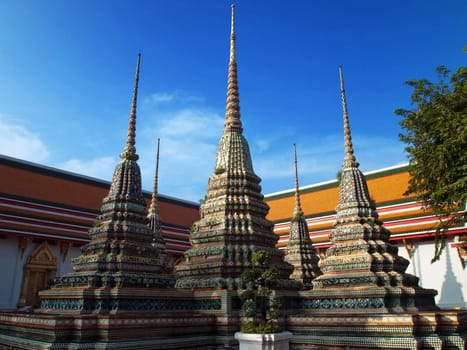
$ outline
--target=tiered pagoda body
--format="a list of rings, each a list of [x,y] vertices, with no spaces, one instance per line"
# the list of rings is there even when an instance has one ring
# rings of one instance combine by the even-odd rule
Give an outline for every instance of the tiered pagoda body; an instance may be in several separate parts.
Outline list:
[[[265,249],[272,255],[271,264],[278,269],[280,277],[278,293],[285,297],[286,312],[284,320],[285,328],[293,333],[291,349],[461,349],[465,347],[467,336],[467,312],[437,310],[434,301],[435,291],[419,287],[417,277],[404,273],[409,262],[397,255],[397,248],[389,242],[389,232],[382,226],[369,195],[365,178],[359,169],[353,151],[342,74],[340,70],[344,119],[345,153],[335,227],[331,235],[332,245],[317,267],[317,257],[310,242],[300,203],[296,169],[296,201],[287,258],[275,245],[278,238],[273,232],[273,224],[265,218],[269,209],[261,194],[260,179],[254,172],[247,141],[242,134],[236,65],[234,7],[232,14],[226,117],[223,134],[220,140],[213,174],[209,180],[206,197],[200,208],[202,218],[194,224],[190,238],[193,247],[186,251],[184,261],[177,266],[175,280],[160,231],[160,220],[157,205],[157,162],[153,196],[149,213],[142,195],[140,173],[135,146],[136,106],[140,60],[138,59],[127,141],[119,163],[116,167],[109,193],[104,199],[96,225],[89,231],[91,242],[83,247],[81,255],[73,260],[74,272],[59,278],[50,289],[40,292],[41,306],[30,313],[14,312],[0,312],[0,349],[37,350],[47,349],[194,350],[239,349],[233,334],[239,329],[241,312],[238,288],[242,290],[241,273],[251,267],[251,256],[256,250]]]
[[[151,246],[155,249],[155,253],[159,256],[165,272],[172,271],[174,262],[172,257],[167,253],[166,245],[164,239],[162,235],[161,227],[161,223],[159,209],[157,195],[158,197],[158,181],[159,161],[159,157],[160,139],[157,140],[156,165],[153,189],[150,207],[148,211],[148,225],[151,231],[152,235],[152,239]],[[172,281],[175,283],[175,280]]]
[[[275,247],[278,238],[273,231],[273,224],[265,218],[269,209],[261,193],[260,179],[254,172],[248,143],[244,136],[240,114],[239,96],[237,74],[234,6],[232,6],[232,13],[227,98],[224,132],[219,142],[214,172],[209,180],[206,196],[200,208],[201,219],[193,225],[190,240],[193,247],[185,252],[185,261],[177,266],[177,278],[176,287],[190,289],[197,288],[234,289],[243,287],[240,276],[243,271],[251,267],[251,257],[256,250],[263,249],[268,250],[272,257],[272,263],[276,265],[280,273],[280,287],[297,287],[297,282],[287,279],[294,268],[283,260],[285,255]]]
[[[398,248],[389,242],[390,232],[383,227],[369,194],[365,177],[360,170],[354,154],[350,130],[342,70],[339,67],[344,125],[345,154],[340,183],[339,203],[336,209],[336,224],[330,236],[332,245],[326,252],[325,258],[320,261],[320,268],[323,274],[312,281],[314,294],[321,297],[315,303],[316,310],[369,311],[398,311],[435,309],[434,297],[437,291],[418,287],[418,277],[405,273],[409,262],[398,254]]]
[[[311,281],[321,274],[318,264],[319,258],[316,250],[313,246],[309,234],[308,226],[304,217],[300,201],[300,196],[298,178],[298,171],[297,162],[296,147],[294,144],[295,185],[295,207],[292,215],[289,238],[285,260],[295,268],[290,278],[300,282],[303,289],[310,289],[312,286]]]
[[[138,56],[133,95],[126,144],[120,156],[122,161],[116,166],[108,195],[103,200],[101,212],[94,226],[89,232],[91,241],[82,248],[82,254],[72,260],[73,272],[65,276],[57,278],[51,289],[41,292],[41,308],[48,311],[59,310],[86,312],[117,312],[123,310],[139,308],[126,299],[118,296],[135,293],[134,288],[146,291],[150,287],[166,288],[173,287],[175,280],[171,274],[166,253],[160,246],[160,227],[150,227],[149,223],[157,222],[157,210],[153,208],[148,220],[148,212],[142,192],[140,169],[137,163],[138,158],[135,147],[136,121],[136,109],[140,64],[140,54]],[[158,236],[157,245],[153,240]]]
[[[101,212],[94,226],[89,232],[91,241],[82,248],[82,254],[71,261],[74,271],[62,277],[58,277],[51,288],[40,292],[41,305],[30,314],[14,314],[0,315],[0,350],[7,343],[9,348],[22,349],[118,349],[122,350],[191,349],[221,348],[234,342],[233,335],[225,336],[216,331],[218,314],[225,320],[228,308],[222,296],[201,292],[196,295],[191,291],[174,289],[175,280],[172,269],[173,264],[167,253],[165,243],[161,234],[160,220],[157,199],[158,155],[154,183],[154,190],[149,213],[142,193],[140,169],[137,163],[138,158],[135,147],[136,121],[136,108],[140,60],[139,54],[126,144],[121,155],[121,161],[116,167],[108,195],[103,200]],[[231,327],[237,327],[235,321]]]
[[[464,325],[467,318],[467,314],[454,311],[440,311],[434,303],[435,290],[425,289],[418,285],[418,278],[405,272],[408,264],[407,260],[399,256],[397,247],[389,242],[390,232],[383,227],[370,197],[365,177],[358,168],[352,145],[342,71],[339,67],[344,123],[345,154],[340,183],[339,201],[336,211],[336,223],[330,235],[332,246],[327,249],[325,256],[318,264],[322,273],[311,281],[312,289],[290,294],[289,303],[288,330],[294,334],[292,341],[294,348],[303,349],[463,349],[466,344],[466,329]]]

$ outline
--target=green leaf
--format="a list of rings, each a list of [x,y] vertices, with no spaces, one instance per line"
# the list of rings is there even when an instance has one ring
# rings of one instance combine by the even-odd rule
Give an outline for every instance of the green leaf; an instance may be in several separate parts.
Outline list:
[[[441,220],[436,231],[434,261],[438,260],[445,246],[445,234],[447,229],[465,219],[466,214],[463,210],[467,199],[467,67],[459,67],[453,74],[444,66],[438,66],[436,70],[438,77],[438,82],[434,83],[424,79],[407,81],[406,84],[413,88],[411,103],[415,107],[411,109],[396,109],[395,114],[402,117],[400,124],[403,131],[399,134],[400,140],[406,144],[405,150],[408,154],[410,179],[408,188],[405,194],[414,196]]]

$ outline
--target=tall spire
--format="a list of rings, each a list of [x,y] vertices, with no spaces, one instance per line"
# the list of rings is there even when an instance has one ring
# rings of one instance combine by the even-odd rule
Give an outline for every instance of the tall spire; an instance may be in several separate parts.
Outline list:
[[[157,141],[156,158],[156,166],[154,179],[154,183],[152,197],[150,207],[148,213],[148,224],[151,231],[153,233],[152,246],[156,248],[160,251],[165,251],[165,243],[162,236],[160,224],[160,217],[158,205],[157,201],[158,191],[158,178],[159,160],[159,156],[160,140],[158,137]]]
[[[123,153],[119,156],[123,159],[132,160],[137,160],[138,156],[136,153],[135,143],[136,133],[136,111],[138,88],[139,78],[140,64],[141,54],[139,53],[138,55],[136,69],[134,85],[132,101],[130,115],[128,131],[126,143]]]
[[[230,46],[230,55],[228,73],[228,83],[226,107],[226,120],[224,126],[224,133],[233,131],[242,133],[242,124],[240,120],[240,109],[239,100],[238,81],[237,74],[236,51],[235,17],[235,7],[232,3],[231,27]]]
[[[303,212],[301,208],[300,199],[298,179],[298,171],[296,150],[296,146],[294,143],[294,157],[295,179],[295,205],[291,221],[288,245],[287,246],[287,253],[285,257],[285,261],[291,264],[294,268],[290,278],[299,282],[303,289],[310,289],[312,280],[322,274],[318,266],[319,258],[317,253],[312,244],[309,234],[307,222],[303,216]]]
[[[171,271],[173,267],[173,259],[167,252],[166,245],[162,233],[160,215],[159,211],[157,198],[158,194],[158,182],[159,160],[160,139],[158,137],[157,141],[156,158],[156,167],[155,171],[152,197],[150,207],[148,213],[148,226],[153,236],[152,240],[151,245],[155,250],[164,271]]]
[[[342,305],[346,305],[346,300],[354,300],[356,313],[364,310],[375,309],[379,311],[398,310],[414,307],[433,307],[435,291],[429,290],[422,290],[418,285],[418,277],[404,273],[409,262],[398,254],[398,247],[390,242],[390,233],[379,219],[375,204],[371,199],[365,177],[358,167],[352,146],[342,71],[342,67],[339,67],[340,85],[343,107],[345,152],[342,172],[339,188],[339,203],[336,209],[336,222],[330,236],[332,246],[327,249],[324,259],[320,261],[320,268],[323,274],[312,281],[313,289],[317,291],[316,297],[326,302],[321,306],[317,302],[317,309],[342,309]]]
[[[235,28],[234,5],[232,9],[226,114],[224,132],[219,141],[214,170],[214,174],[210,177],[205,198],[200,207],[200,218],[191,228],[190,241],[193,247],[184,252],[185,260],[176,266],[178,278],[175,287],[187,289],[197,288],[234,289],[245,287],[241,278],[242,272],[251,267],[251,258],[255,251],[263,249],[269,252],[272,258],[271,262],[279,272],[279,283],[282,287],[291,286],[298,289],[299,283],[288,278],[294,267],[284,261],[284,253],[275,246],[279,238],[273,231],[273,223],[266,219],[269,208],[261,192],[260,179],[254,172],[248,143],[242,133],[242,125],[240,121],[235,44]]]
[[[78,287],[89,288],[91,294],[93,288],[134,288],[163,287],[172,286],[175,282],[173,276],[167,272],[170,271],[164,243],[153,245],[154,230],[149,227],[147,205],[141,189],[141,172],[137,161],[138,157],[135,151],[136,108],[140,61],[141,54],[138,55],[128,134],[125,147],[121,155],[122,160],[116,165],[108,195],[103,199],[100,213],[94,226],[89,230],[90,242],[81,248],[82,254],[72,260],[74,272],[57,280],[56,287]],[[93,298],[100,298],[100,292],[96,292]],[[152,208],[153,212],[157,213],[157,205]],[[131,307],[129,303],[120,308]],[[154,220],[159,224],[159,216]]]
[[[297,161],[296,148],[296,144],[294,144],[294,158],[295,178],[295,206],[293,215],[294,217],[298,216],[302,216],[303,214],[301,207],[300,200],[299,190],[298,173]]]
[[[236,52],[235,43],[236,39],[235,30],[235,6],[233,3],[231,6],[232,15],[231,13],[231,28],[230,47],[230,62],[235,62],[236,60]]]
[[[348,113],[345,92],[343,75],[342,66],[339,66],[340,88],[341,92],[342,104],[343,108],[344,130],[345,154],[343,167],[346,168],[358,167],[358,163],[355,158],[354,153],[352,142]]]
[[[154,179],[153,190],[150,208],[148,213],[154,213],[158,214],[157,196],[158,192],[158,179],[159,159],[160,139],[160,138],[157,139],[156,156],[156,165]]]

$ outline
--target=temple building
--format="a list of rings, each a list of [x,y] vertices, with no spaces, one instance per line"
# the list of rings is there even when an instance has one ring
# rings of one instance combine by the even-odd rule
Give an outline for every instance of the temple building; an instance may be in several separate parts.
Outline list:
[[[284,316],[279,322],[293,334],[290,349],[353,349],[374,348],[399,349],[462,349],[467,341],[466,302],[466,226],[451,227],[446,233],[447,246],[440,261],[430,265],[437,219],[412,197],[404,197],[409,178],[407,165],[362,174],[354,154],[342,72],[339,68],[343,111],[344,147],[341,179],[299,187],[297,155],[294,147],[294,189],[266,195],[261,194],[260,178],[255,173],[240,114],[236,54],[235,13],[232,7],[225,121],[204,202],[200,205],[159,194],[158,183],[159,161],[157,145],[154,185],[151,193],[142,191],[136,144],[137,99],[141,55],[138,56],[126,139],[111,183],[3,156],[0,157],[0,260],[3,285],[0,292],[0,349],[180,349],[239,349],[234,333],[239,330],[242,319],[240,294],[245,287],[240,276],[252,266],[251,257],[258,250],[268,251],[278,276],[276,292],[284,298]]]
[[[98,213],[101,199],[110,186],[109,182],[84,176],[5,156],[0,155],[0,172],[4,180],[0,184],[0,263],[11,268],[2,270],[3,287],[0,291],[0,309],[14,309],[22,305],[34,305],[34,297],[20,302],[22,290],[30,290],[32,295],[47,285],[49,279],[71,272],[71,259],[79,254],[79,248],[89,241],[88,231],[93,225]],[[438,219],[428,212],[414,198],[403,195],[408,185],[409,175],[407,165],[398,165],[364,173],[367,180],[370,197],[374,200],[380,218],[391,232],[390,241],[399,247],[399,254],[410,261],[407,271],[419,277],[421,285],[438,290],[435,303],[444,308],[467,308],[467,246],[462,242],[467,236],[467,227],[453,227],[448,230],[446,247],[439,261],[433,262],[435,229]],[[301,186],[299,190],[302,213],[314,248],[322,257],[330,244],[329,235],[333,226],[338,198],[338,181],[335,179],[320,183]],[[199,219],[199,204],[158,193],[157,197],[162,233],[168,252],[178,262],[189,247],[189,230],[193,223]],[[267,218],[274,223],[274,231],[278,237],[277,245],[284,253],[287,249],[295,204],[295,189],[287,189],[282,191],[265,195],[265,200],[270,208]],[[44,249],[47,242],[48,258],[40,264],[42,269],[49,271],[47,277],[35,286],[23,287],[23,280],[39,251]],[[142,191],[149,207],[153,193]],[[45,191],[44,188],[50,188],[62,186],[68,191]]]

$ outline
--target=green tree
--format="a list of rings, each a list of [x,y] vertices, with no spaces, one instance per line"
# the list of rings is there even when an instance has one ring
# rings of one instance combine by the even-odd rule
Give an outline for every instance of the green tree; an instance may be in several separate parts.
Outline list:
[[[406,84],[413,88],[412,101],[413,109],[398,109],[394,112],[403,118],[400,123],[404,131],[398,135],[406,145],[405,150],[408,154],[410,179],[407,194],[415,194],[419,200],[439,218],[435,240],[435,251],[432,262],[438,260],[445,246],[445,232],[450,227],[461,223],[466,219],[465,205],[467,197],[467,67],[460,67],[452,74],[445,66],[439,66],[436,70],[438,74],[438,82],[434,83],[424,79],[407,81]],[[467,54],[467,45],[464,50]]]
[[[248,321],[242,323],[241,327],[241,331],[245,333],[275,333],[281,330],[278,320],[282,315],[283,305],[283,301],[281,297],[275,294],[274,288],[276,287],[279,277],[279,273],[277,269],[271,266],[271,254],[267,251],[262,249],[255,252],[252,257],[252,268],[244,271],[241,276],[242,281],[246,285],[246,289],[240,295],[244,316],[248,318]]]

